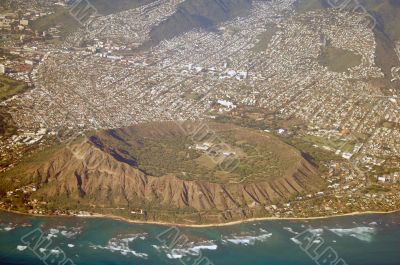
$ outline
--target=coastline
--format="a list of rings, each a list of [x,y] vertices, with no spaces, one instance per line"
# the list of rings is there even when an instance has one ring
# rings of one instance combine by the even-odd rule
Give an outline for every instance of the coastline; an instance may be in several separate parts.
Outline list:
[[[237,225],[254,222],[261,221],[298,221],[317,220],[321,220],[344,217],[353,216],[373,215],[378,214],[383,214],[383,215],[396,213],[400,213],[400,209],[396,210],[383,212],[384,211],[373,211],[357,212],[341,214],[325,216],[311,217],[271,217],[249,218],[249,219],[233,221],[224,223],[204,224],[185,224],[173,223],[158,221],[147,221],[135,220],[113,215],[102,214],[82,215],[48,215],[32,214],[9,210],[0,209],[0,212],[12,213],[17,214],[28,216],[36,217],[57,218],[61,217],[70,218],[76,218],[99,219],[107,219],[126,222],[127,223],[145,225],[150,225],[167,226],[176,227],[199,228],[204,228],[223,227]]]

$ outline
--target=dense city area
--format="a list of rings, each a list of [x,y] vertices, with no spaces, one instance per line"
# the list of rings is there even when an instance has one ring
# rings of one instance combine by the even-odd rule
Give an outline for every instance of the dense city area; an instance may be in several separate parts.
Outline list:
[[[62,138],[61,134],[70,129],[78,133],[96,129],[109,129],[156,121],[187,120],[201,120],[230,121],[271,133],[304,151],[322,157],[313,157],[324,168],[320,175],[327,183],[327,188],[314,194],[299,196],[292,201],[266,207],[272,217],[298,217],[332,215],[357,211],[388,211],[399,209],[398,183],[400,176],[400,109],[399,68],[393,67],[390,78],[376,63],[377,41],[373,30],[366,22],[363,14],[333,9],[299,12],[294,7],[294,0],[267,1],[255,1],[248,14],[220,23],[216,29],[195,29],[152,45],[150,36],[153,28],[173,14],[182,1],[159,0],[140,7],[96,18],[88,27],[80,26],[70,34],[64,36],[65,29],[58,24],[42,30],[39,19],[60,13],[59,8],[67,8],[67,1],[36,1],[26,7],[26,1],[13,1],[16,8],[6,10],[0,14],[0,76],[27,83],[27,88],[1,102],[1,106],[11,117],[17,128],[12,134],[0,137],[1,166],[0,171],[4,172],[14,167],[25,154],[41,149]],[[7,192],[6,199],[36,192],[36,186],[29,185]],[[47,203],[36,201],[26,201],[33,214],[54,213],[42,206]],[[0,203],[0,208],[13,209],[11,199]],[[396,51],[400,61],[400,46],[398,41]],[[79,214],[78,210],[68,214]]]

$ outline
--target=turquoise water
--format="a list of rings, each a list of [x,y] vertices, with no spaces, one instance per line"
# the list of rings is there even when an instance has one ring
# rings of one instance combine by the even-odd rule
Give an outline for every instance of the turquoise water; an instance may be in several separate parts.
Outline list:
[[[395,265],[400,265],[400,214],[346,217],[309,221],[266,221],[216,228],[179,228],[151,225],[128,224],[124,222],[102,219],[66,218],[59,217],[49,218],[33,217],[0,212],[0,264],[97,264],[130,264],[147,265],[188,264],[205,265],[210,264],[233,265],[304,265],[308,264]]]

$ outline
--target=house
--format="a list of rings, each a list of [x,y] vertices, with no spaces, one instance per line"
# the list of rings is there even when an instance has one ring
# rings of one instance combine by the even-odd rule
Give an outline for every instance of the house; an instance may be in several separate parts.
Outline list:
[[[232,103],[232,102],[225,100],[221,100],[221,99],[217,101],[217,103],[227,108],[231,108],[232,109],[236,107],[237,106]]]
[[[377,179],[377,181],[381,183],[385,183],[386,181],[386,177],[384,176],[378,176]]]
[[[354,155],[352,153],[344,152],[343,151],[342,156],[343,158],[348,160]]]
[[[278,128],[277,133],[282,135],[283,134],[287,131],[284,129],[279,129]]]
[[[29,25],[29,21],[27,20],[23,20],[25,19],[21,20],[20,21],[20,25],[24,26],[28,26]]]

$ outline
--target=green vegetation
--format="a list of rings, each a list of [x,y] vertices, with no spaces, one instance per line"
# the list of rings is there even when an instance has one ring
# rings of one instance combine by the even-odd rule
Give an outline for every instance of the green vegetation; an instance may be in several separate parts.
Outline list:
[[[266,133],[256,132],[253,130],[247,129],[238,131],[236,130],[222,134],[225,142],[234,147],[242,153],[238,167],[232,172],[235,177],[232,181],[238,182],[272,180],[289,175],[288,172],[294,170],[293,166],[299,161],[300,156],[295,153],[290,147],[285,145],[275,137]]]
[[[50,147],[46,148],[31,155],[26,156],[17,164],[19,165],[11,169],[0,174],[0,195],[4,194],[7,191],[12,190],[17,187],[20,187],[26,185],[31,184],[33,180],[29,174],[30,174],[41,165],[45,163],[58,151],[64,146],[61,145],[57,145]]]
[[[98,134],[90,139],[103,150],[110,150],[116,159],[129,163],[137,167],[150,175],[157,176],[173,175],[186,180],[199,180],[220,183],[229,182],[233,183],[272,180],[278,178],[293,175],[297,170],[302,158],[299,152],[272,135],[255,130],[229,125],[213,123],[207,123],[212,135],[211,139],[195,140],[189,135],[185,135],[174,123],[163,126],[163,132],[152,134],[152,128],[144,126],[137,130],[123,131],[115,130],[107,135]],[[201,150],[197,147],[209,143],[210,147],[206,150]],[[233,171],[224,169],[224,166],[228,166],[233,165]]]
[[[35,21],[33,21],[31,26],[33,30],[36,30],[40,32],[48,30],[49,28],[56,27],[60,30],[61,37],[65,37],[70,34],[76,31],[80,26],[79,22],[74,19],[66,8],[60,7],[55,8],[55,13],[45,16],[40,18]]]
[[[188,0],[181,3],[178,7],[177,11],[161,23],[153,28],[150,33],[152,42],[144,44],[144,47],[155,45],[164,40],[173,38],[191,30],[199,28],[204,28],[208,30],[217,30],[216,26],[220,23],[239,16],[242,16],[248,13],[252,5],[252,0],[237,0],[233,1],[229,0]]]
[[[355,143],[353,142],[343,140],[339,137],[330,139],[316,136],[309,135],[305,135],[302,139],[306,142],[317,145],[322,148],[324,147],[328,147],[335,150],[340,150],[344,152],[352,152],[354,149]]]
[[[2,101],[24,91],[28,88],[27,84],[23,82],[14,80],[7,77],[8,76],[0,75],[0,101]]]
[[[386,158],[386,159],[385,163],[381,165],[375,165],[371,171],[369,172],[373,173],[370,175],[373,176],[373,181],[376,181],[376,176],[379,175],[386,175],[398,172],[400,172],[400,168],[398,166],[394,166],[392,165],[398,163],[395,161],[399,161],[400,157],[399,156],[395,157],[397,156],[393,157]],[[393,162],[393,164],[392,163],[390,162]]]
[[[16,132],[16,127],[12,119],[11,115],[4,110],[5,109],[0,109],[0,137],[5,136],[3,137],[8,137],[12,135]],[[0,160],[1,162],[1,158]]]
[[[391,78],[391,68],[400,64],[399,60],[394,49],[395,48],[394,41],[400,41],[400,16],[398,15],[400,11],[400,0],[387,0],[383,1],[369,0],[360,0],[358,1],[349,1],[345,3],[347,10],[360,12],[368,11],[365,15],[366,20],[370,22],[371,26],[376,22],[375,28],[373,28],[377,44],[375,62],[383,71],[387,79]],[[298,12],[305,12],[332,7],[327,0],[297,0],[295,4]],[[343,1],[339,1],[338,5],[343,4]],[[358,3],[359,4],[358,8],[354,5]]]
[[[329,6],[324,0],[297,0],[295,3],[296,11],[302,13],[316,10],[326,8]]]
[[[334,47],[329,44],[323,48],[321,53],[318,59],[320,64],[327,67],[330,71],[339,72],[347,72],[349,68],[351,68],[361,64],[362,60],[362,56],[354,53],[350,51],[339,48]]]
[[[154,2],[156,0],[115,0],[111,1],[107,0],[90,0],[90,2],[97,10],[100,14],[105,15],[113,14],[119,12],[135,8]]]
[[[277,28],[275,24],[268,24],[265,26],[267,30],[259,35],[257,38],[259,41],[253,48],[252,50],[255,52],[261,52],[266,50],[272,38],[275,34],[277,32]]]
[[[61,7],[56,7],[54,13],[40,18],[35,21],[33,21],[31,26],[33,30],[36,30],[40,32],[48,30],[49,28],[56,27],[61,31],[60,35],[64,38],[70,34],[76,31],[81,26],[79,22],[72,16],[67,8]],[[104,0],[90,0],[89,2],[94,6],[99,13],[103,15],[107,15],[138,7],[156,1],[154,0],[116,0],[112,1]]]
[[[8,78],[8,77],[0,74],[0,101],[6,100],[16,94],[24,92],[28,87],[26,83]],[[0,109],[0,137],[3,136],[7,137],[11,135],[16,131],[16,127],[12,119],[11,115],[4,110],[5,109]]]
[[[305,140],[300,137],[290,137],[286,138],[283,138],[283,140],[292,145],[298,149],[302,151],[304,157],[309,161],[317,166],[321,172],[327,171],[326,163],[332,161],[342,160],[339,156],[332,152],[319,147],[314,147],[312,142],[303,141]]]

